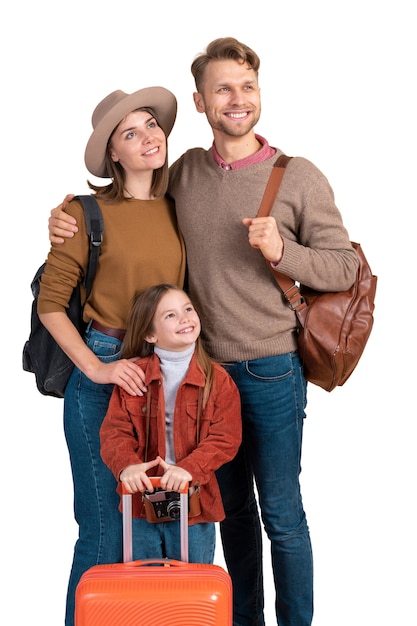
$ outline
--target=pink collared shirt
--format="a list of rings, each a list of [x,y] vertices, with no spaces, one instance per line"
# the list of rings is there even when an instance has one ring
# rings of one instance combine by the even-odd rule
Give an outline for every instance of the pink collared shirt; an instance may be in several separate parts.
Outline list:
[[[212,152],[215,162],[222,168],[226,170],[235,170],[244,168],[271,158],[277,151],[269,145],[266,139],[259,135],[255,134],[256,139],[262,144],[261,149],[249,156],[231,163],[226,163],[219,154],[216,149],[214,141],[212,147]]]

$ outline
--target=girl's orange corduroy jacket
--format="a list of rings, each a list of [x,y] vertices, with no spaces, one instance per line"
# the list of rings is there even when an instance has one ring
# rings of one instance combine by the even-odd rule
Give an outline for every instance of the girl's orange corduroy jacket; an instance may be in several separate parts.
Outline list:
[[[176,465],[185,468],[193,477],[193,484],[199,483],[201,490],[200,497],[201,515],[189,519],[189,524],[221,521],[225,516],[219,488],[214,472],[235,456],[241,441],[242,430],[239,392],[234,382],[224,368],[215,363],[215,375],[213,388],[206,406],[201,415],[199,443],[196,448],[197,436],[197,411],[199,388],[204,387],[204,376],[198,366],[194,352],[188,371],[177,392],[175,407],[173,429]],[[118,480],[121,472],[125,467],[145,461],[147,395],[150,394],[150,416],[148,460],[152,460],[159,456],[166,457],[165,407],[159,358],[154,354],[147,358],[138,360],[137,364],[145,371],[148,391],[143,397],[132,396],[119,387],[115,386],[100,432],[102,458]],[[132,505],[134,517],[144,517],[141,493],[133,494]]]

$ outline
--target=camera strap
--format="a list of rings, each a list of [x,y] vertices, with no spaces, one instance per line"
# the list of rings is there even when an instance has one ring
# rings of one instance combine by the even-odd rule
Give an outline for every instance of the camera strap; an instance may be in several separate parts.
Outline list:
[[[147,395],[146,418],[146,433],[145,450],[144,461],[147,462],[148,458],[149,439],[150,423],[151,401],[152,391],[152,383],[148,390]],[[199,386],[198,395],[197,405],[196,426],[196,448],[199,444],[200,438],[200,426],[202,410],[203,398],[203,388]]]

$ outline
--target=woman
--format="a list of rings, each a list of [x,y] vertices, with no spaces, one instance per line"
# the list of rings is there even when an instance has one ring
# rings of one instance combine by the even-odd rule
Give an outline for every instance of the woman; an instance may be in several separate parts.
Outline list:
[[[67,210],[78,222],[78,232],[62,246],[52,244],[42,281],[38,305],[38,310],[41,321],[74,363],[75,367],[66,389],[64,403],[64,429],[70,456],[74,487],[75,518],[79,526],[79,537],[76,543],[67,596],[66,626],[73,626],[75,589],[81,574],[94,564],[116,562],[121,559],[121,524],[115,478],[101,460],[99,432],[115,383],[132,395],[141,393],[140,371],[133,359],[118,359],[129,312],[135,294],[157,283],[170,282],[182,287],[185,273],[185,249],[177,227],[174,207],[165,197],[168,175],[167,140],[175,121],[177,106],[175,95],[161,87],[150,87],[128,94],[119,90],[111,93],[98,104],[92,116],[93,131],[85,149],[85,163],[90,173],[97,177],[111,179],[104,186],[88,183],[98,201],[103,215],[104,233],[99,263],[92,290],[84,309],[85,320],[89,322],[85,336],[81,337],[66,315],[66,310],[73,288],[82,281],[87,266],[89,246],[81,206],[77,201],[71,202]]]

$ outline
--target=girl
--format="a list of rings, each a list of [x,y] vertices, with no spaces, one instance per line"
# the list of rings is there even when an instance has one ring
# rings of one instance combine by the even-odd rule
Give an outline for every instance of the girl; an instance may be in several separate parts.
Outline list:
[[[241,441],[240,397],[236,386],[223,367],[211,360],[202,348],[200,341],[200,319],[187,294],[173,284],[160,284],[145,291],[134,300],[122,349],[123,358],[141,357],[135,363],[145,371],[145,381],[148,390],[146,396],[132,396],[119,386],[115,386],[100,432],[102,457],[117,479],[134,495],[132,504],[133,512],[133,559],[160,558],[180,559],[180,538],[179,521],[170,520],[159,523],[149,523],[146,519],[141,495],[146,491],[154,492],[149,476],[161,476],[161,487],[168,491],[179,491],[189,484],[200,489],[201,514],[189,518],[189,562],[213,563],[215,544],[215,522],[224,519],[224,511],[215,472],[219,467],[234,457]]]

